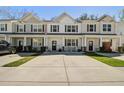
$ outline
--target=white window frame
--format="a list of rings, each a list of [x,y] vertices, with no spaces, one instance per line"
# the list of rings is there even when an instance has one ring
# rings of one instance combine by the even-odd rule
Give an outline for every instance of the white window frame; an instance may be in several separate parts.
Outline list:
[[[51,25],[52,27],[51,32],[59,32],[59,25]]]
[[[38,24],[38,30],[37,28],[38,32],[43,32],[43,25]]]
[[[69,33],[71,32],[72,33],[78,32],[78,25],[65,25],[66,27],[66,31],[64,31]]]
[[[23,24],[19,24],[18,26],[18,30],[20,31],[17,32],[24,32],[24,25]]]
[[[87,24],[87,32],[96,32],[96,24]],[[91,28],[91,26],[92,26],[92,27]]]
[[[37,24],[33,24],[33,32],[39,32],[38,31],[38,25]],[[37,31],[35,31],[35,30],[36,30]]]
[[[0,24],[0,31],[7,31],[6,29],[6,25],[8,24]]]
[[[111,32],[112,28],[112,25],[111,24],[103,24],[102,28],[103,27],[102,31],[103,29],[103,32]],[[109,26],[110,25],[110,28]],[[109,29],[110,29],[110,30],[109,31]]]
[[[78,46],[78,39],[65,39],[66,43],[65,41],[65,46],[70,47],[74,47]]]

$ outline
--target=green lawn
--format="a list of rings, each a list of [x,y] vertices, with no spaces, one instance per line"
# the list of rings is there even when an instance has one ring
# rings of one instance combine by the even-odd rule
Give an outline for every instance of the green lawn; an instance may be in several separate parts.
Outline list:
[[[27,62],[36,57],[36,55],[32,56],[27,56],[23,58],[13,62],[3,65],[2,67],[16,67],[21,65]]]
[[[85,54],[99,61],[114,67],[124,67],[124,61],[122,60],[116,59],[109,57],[104,56],[96,54],[97,53],[87,53]]]

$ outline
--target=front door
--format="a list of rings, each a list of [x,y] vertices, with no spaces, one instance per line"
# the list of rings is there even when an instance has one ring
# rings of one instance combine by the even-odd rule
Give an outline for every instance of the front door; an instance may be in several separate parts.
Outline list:
[[[23,42],[24,41],[20,40],[18,42],[19,48],[18,46],[18,51],[22,51],[23,49]]]
[[[57,43],[57,41],[52,41],[52,50],[55,51],[56,51]]]
[[[93,51],[93,41],[89,41],[89,51]]]

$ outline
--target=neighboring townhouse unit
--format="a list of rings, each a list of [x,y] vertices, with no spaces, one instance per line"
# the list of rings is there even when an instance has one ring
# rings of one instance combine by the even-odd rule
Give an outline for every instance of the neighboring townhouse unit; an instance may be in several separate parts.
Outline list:
[[[68,51],[72,52],[77,51],[100,51],[98,50],[107,51],[117,51],[119,46],[120,48],[124,42],[124,40],[120,34],[121,30],[123,32],[124,23],[118,22],[117,22],[111,17],[107,15],[105,15],[96,20],[82,20],[78,21],[74,19],[69,15],[67,13],[63,13],[59,16],[54,18],[51,20],[44,20],[39,18],[35,16],[31,13],[27,13],[25,16],[17,20],[7,20],[1,19],[0,22],[0,40],[5,40],[9,42],[12,46],[16,46],[20,51],[26,50],[27,51],[31,49],[41,50],[41,47],[46,47],[46,51]]]

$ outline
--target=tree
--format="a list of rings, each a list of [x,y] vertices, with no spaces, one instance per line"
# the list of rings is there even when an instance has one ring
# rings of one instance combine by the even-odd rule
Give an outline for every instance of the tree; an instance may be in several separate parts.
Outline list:
[[[120,21],[124,21],[124,9],[122,9],[119,13],[119,17]]]
[[[89,14],[86,13],[82,14],[79,18],[79,20],[89,20],[89,19],[93,20],[97,20],[98,18],[98,16],[91,14],[93,15],[87,15]]]
[[[29,11],[25,9],[20,10],[16,9],[14,10],[10,7],[0,7],[0,18],[7,19],[18,19],[25,15],[26,13],[30,12],[34,14],[36,14],[32,11]]]

